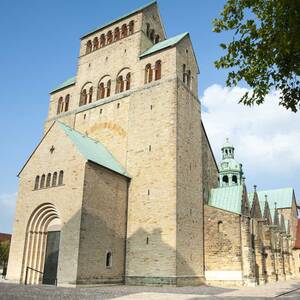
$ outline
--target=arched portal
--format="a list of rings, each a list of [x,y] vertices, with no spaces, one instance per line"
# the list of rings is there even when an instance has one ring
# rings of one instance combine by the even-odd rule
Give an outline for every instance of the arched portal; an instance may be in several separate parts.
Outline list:
[[[26,231],[26,236],[23,260],[22,277],[24,283],[26,278],[28,284],[37,284],[42,282],[43,276],[49,279],[49,273],[42,274],[38,272],[44,272],[44,266],[47,265],[47,258],[46,251],[49,255],[49,245],[56,239],[55,245],[57,249],[55,255],[57,256],[56,261],[56,268],[55,266],[51,268],[53,273],[53,268],[55,273],[50,276],[52,280],[45,283],[54,284],[56,279],[58,253],[59,247],[59,239],[61,224],[57,210],[53,204],[49,203],[44,203],[35,209],[29,219]],[[53,260],[53,249],[50,249],[51,255]],[[57,234],[54,236],[54,232]],[[51,240],[49,243],[49,237]]]

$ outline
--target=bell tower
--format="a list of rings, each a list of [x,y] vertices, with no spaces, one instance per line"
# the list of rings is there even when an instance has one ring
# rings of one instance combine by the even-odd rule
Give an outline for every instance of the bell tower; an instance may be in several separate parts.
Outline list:
[[[222,153],[222,161],[220,165],[220,170],[219,177],[220,187],[236,185],[241,185],[242,183],[243,172],[242,168],[242,164],[239,163],[235,160],[234,155],[234,149],[235,149],[233,145],[229,143],[229,139],[227,138],[224,144],[221,149]]]

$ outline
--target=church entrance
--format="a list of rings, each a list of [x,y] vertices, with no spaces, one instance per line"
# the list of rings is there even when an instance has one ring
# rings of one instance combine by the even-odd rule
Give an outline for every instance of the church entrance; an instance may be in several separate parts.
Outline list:
[[[50,203],[44,203],[36,208],[29,219],[26,232],[26,236],[24,248],[24,252],[22,274],[22,281],[26,284],[57,284],[57,274],[61,225],[61,221],[54,205]]]
[[[43,279],[43,284],[55,285],[57,282],[57,275],[58,259],[59,249],[60,235],[60,231],[48,231],[47,238],[47,242],[45,258],[44,270]]]

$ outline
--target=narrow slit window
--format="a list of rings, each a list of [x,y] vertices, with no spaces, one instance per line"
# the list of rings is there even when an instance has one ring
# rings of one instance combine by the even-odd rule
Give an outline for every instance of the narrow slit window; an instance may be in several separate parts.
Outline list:
[[[112,267],[112,253],[110,252],[109,251],[106,255],[106,267],[108,268]]]

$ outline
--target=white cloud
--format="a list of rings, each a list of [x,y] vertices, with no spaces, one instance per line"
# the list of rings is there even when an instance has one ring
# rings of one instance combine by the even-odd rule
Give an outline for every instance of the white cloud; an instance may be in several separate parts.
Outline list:
[[[0,232],[8,232],[8,233],[12,231],[12,225],[14,213],[15,213],[16,199],[17,194],[15,193],[7,193],[5,194],[1,194],[0,197]]]
[[[279,99],[278,93],[274,92],[268,95],[264,104],[259,106],[249,107],[237,103],[247,89],[238,87],[230,88],[223,87],[215,84],[207,88],[204,92],[201,102],[205,108],[202,114],[203,121],[216,156],[218,161],[220,160],[220,149],[227,136],[236,149],[236,157],[245,167],[245,169],[251,177],[255,174],[279,175],[294,172],[299,172],[300,166],[300,113],[293,113],[278,105]]]

